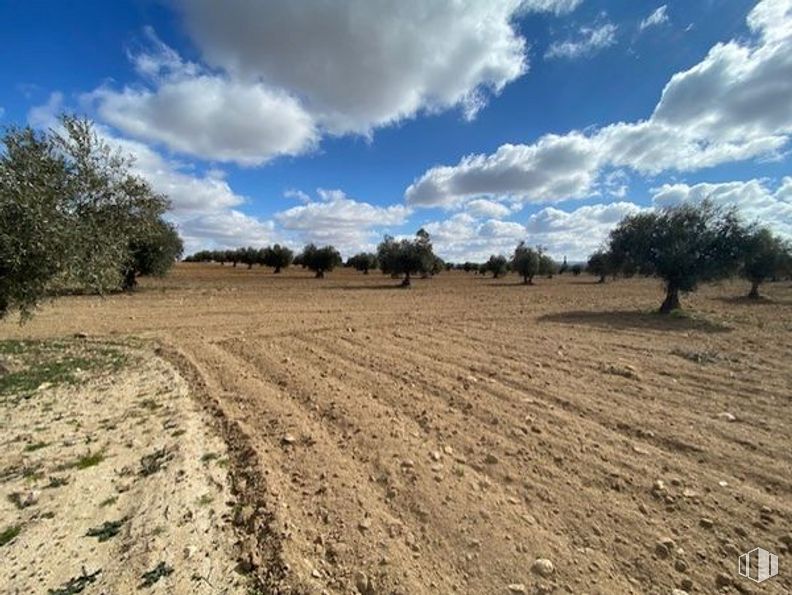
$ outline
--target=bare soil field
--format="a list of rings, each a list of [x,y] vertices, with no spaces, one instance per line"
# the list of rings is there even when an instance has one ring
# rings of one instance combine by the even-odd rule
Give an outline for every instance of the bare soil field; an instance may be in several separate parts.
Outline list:
[[[636,278],[598,285],[590,277],[557,277],[527,288],[515,277],[492,279],[454,272],[415,282],[409,291],[383,275],[335,271],[321,281],[298,269],[274,276],[269,269],[180,264],[166,279],[146,281],[137,293],[105,297],[66,297],[43,308],[29,324],[1,323],[0,339],[53,339],[83,333],[106,342],[136,337],[159,345],[158,354],[179,371],[227,444],[234,505],[216,521],[238,526],[243,569],[250,571],[264,593],[658,593],[789,593],[792,589],[788,561],[792,552],[792,288],[788,282],[764,286],[767,299],[754,304],[736,297],[748,292],[744,282],[710,286],[682,300],[690,316],[663,318],[652,313],[662,299],[659,281]],[[761,546],[779,556],[780,575],[759,586],[737,575],[737,555]],[[2,576],[7,576],[6,545],[2,550]]]

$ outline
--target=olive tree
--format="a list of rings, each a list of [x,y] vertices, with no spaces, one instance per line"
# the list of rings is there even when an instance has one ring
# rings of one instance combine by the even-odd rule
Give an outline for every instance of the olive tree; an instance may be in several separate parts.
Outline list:
[[[599,277],[599,283],[605,283],[606,279],[606,276],[612,272],[611,261],[611,255],[605,250],[599,250],[590,255],[586,267],[587,272],[591,274]]]
[[[394,276],[405,275],[401,285],[408,288],[411,284],[411,274],[430,273],[436,262],[429,234],[421,228],[413,239],[396,240],[390,236],[385,236],[384,240],[378,245],[377,257],[382,273]]]
[[[347,266],[354,268],[354,269],[367,275],[371,269],[376,269],[378,266],[377,254],[361,252],[351,257],[347,261]]]
[[[164,276],[173,264],[183,254],[183,243],[173,225],[160,219],[146,232],[131,240],[129,259],[125,268],[122,288],[126,291],[133,289],[137,284],[137,276]]]
[[[541,251],[527,246],[525,242],[521,241],[515,250],[512,260],[512,267],[523,279],[524,284],[532,285],[534,276],[539,273],[539,268]]]
[[[310,270],[315,272],[315,278],[324,278],[325,272],[329,272],[342,263],[342,259],[340,253],[334,247],[329,245],[318,249],[313,243],[306,245],[300,257],[300,262]]]
[[[759,289],[760,284],[767,280],[776,276],[782,271],[785,261],[789,258],[790,246],[766,228],[758,228],[749,230],[745,237],[742,252],[741,275],[752,283],[748,298],[756,299],[760,298]]]
[[[283,268],[289,267],[292,263],[294,258],[294,253],[287,247],[276,244],[271,247],[264,249],[262,261],[264,265],[274,268],[274,273],[277,274],[281,272]]]
[[[741,260],[745,231],[734,209],[722,209],[707,201],[697,204],[683,204],[658,211],[629,216],[622,220],[610,234],[610,251],[623,266],[634,267],[637,273],[657,275],[665,282],[666,296],[660,308],[660,313],[667,313],[680,308],[679,293],[694,291],[701,282],[724,278],[736,272]]]
[[[131,172],[131,158],[114,149],[96,134],[90,121],[63,115],[57,130],[38,132],[28,128],[10,128],[3,134],[0,155],[0,317],[15,309],[26,319],[39,302],[54,292],[67,289],[100,293],[125,288],[135,276],[159,268],[153,264],[160,239],[168,245],[162,249],[175,256],[180,250],[172,251],[174,230],[164,231],[163,216],[169,205],[166,196],[155,193],[146,181]]]
[[[539,274],[544,275],[551,279],[558,270],[558,266],[556,262],[548,255],[540,250],[539,261]]]
[[[507,273],[508,271],[508,262],[505,256],[501,255],[496,255],[492,254],[485,265],[487,270],[493,274],[493,278],[497,278]]]

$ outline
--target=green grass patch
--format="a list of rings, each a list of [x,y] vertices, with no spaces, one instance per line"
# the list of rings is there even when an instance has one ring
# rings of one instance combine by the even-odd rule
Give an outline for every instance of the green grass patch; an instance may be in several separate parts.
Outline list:
[[[35,443],[29,444],[24,447],[24,452],[33,452],[41,449],[47,447],[50,443],[42,442]]]
[[[92,373],[117,370],[126,365],[129,356],[118,346],[72,341],[25,341],[5,340],[0,342],[0,355],[5,356],[13,363],[13,371],[0,377],[0,395],[16,395],[33,393],[42,385],[74,384],[78,382],[78,372],[83,371]]]
[[[1,532],[0,533],[0,547],[4,546],[9,543],[19,535],[21,531],[21,526],[19,525],[8,527]]]
[[[212,496],[208,493],[203,495],[197,500],[197,504],[200,506],[205,506],[210,505],[213,501],[214,500]]]
[[[56,469],[58,471],[64,471],[73,469],[82,470],[98,465],[106,458],[102,450],[94,453],[88,453],[73,461],[59,465]]]
[[[118,498],[117,496],[114,496],[107,498],[98,504],[101,507],[106,507],[111,506],[117,502]]]
[[[201,463],[208,463],[217,459],[219,459],[220,455],[218,453],[210,452],[202,455],[200,459]]]

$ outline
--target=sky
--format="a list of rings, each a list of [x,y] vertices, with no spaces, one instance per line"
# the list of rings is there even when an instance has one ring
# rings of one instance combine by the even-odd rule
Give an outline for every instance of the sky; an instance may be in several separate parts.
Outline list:
[[[431,233],[436,252],[448,261],[485,260],[492,253],[510,254],[520,240],[545,247],[553,257],[579,261],[601,246],[618,220],[642,210],[707,199],[739,207],[746,220],[759,222],[792,240],[792,0],[399,0],[135,0],[27,1],[0,0],[0,35],[4,44],[0,67],[0,125],[56,126],[59,113],[76,113],[90,118],[105,141],[134,157],[134,170],[171,199],[173,219],[189,251],[282,243],[298,248],[308,242],[336,245],[344,256],[375,248],[384,235],[413,235],[421,226]]]

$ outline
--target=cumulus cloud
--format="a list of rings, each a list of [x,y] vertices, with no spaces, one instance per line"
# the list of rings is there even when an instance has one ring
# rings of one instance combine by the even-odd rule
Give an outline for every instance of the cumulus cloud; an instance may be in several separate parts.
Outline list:
[[[771,190],[764,180],[739,181],[722,183],[702,183],[691,185],[682,183],[674,184],[666,184],[653,190],[653,203],[658,206],[669,206],[685,202],[700,202],[706,199],[723,206],[736,206],[744,218],[749,222],[755,221],[767,226],[787,239],[792,240],[792,177],[785,177],[775,190]]]
[[[662,5],[654,11],[639,24],[639,30],[642,31],[648,28],[661,25],[668,22],[669,20],[667,13],[667,5]]]
[[[573,59],[592,56],[600,50],[615,44],[616,40],[617,26],[611,23],[606,23],[600,26],[592,27],[581,27],[576,38],[553,42],[548,48],[544,55],[545,59],[562,58]]]
[[[508,207],[500,203],[484,199],[479,199],[468,202],[466,206],[466,211],[474,217],[502,218],[511,213],[511,209]]]
[[[175,151],[209,160],[231,161],[244,165],[258,165],[278,155],[297,155],[313,149],[319,139],[314,120],[302,107],[297,99],[285,92],[256,82],[239,82],[220,74],[204,72],[198,65],[183,61],[177,52],[160,41],[152,31],[148,30],[150,48],[130,56],[136,69],[151,85],[127,87],[119,92],[106,84],[84,98],[96,104],[101,119],[128,134],[140,139],[162,143]]]
[[[692,171],[724,163],[760,157],[776,158],[787,144],[792,130],[792,13],[792,2],[788,0],[764,0],[749,13],[748,24],[755,36],[752,42],[733,41],[717,44],[700,63],[686,71],[675,74],[667,84],[653,113],[647,120],[630,123],[620,122],[585,133],[574,131],[562,136],[547,134],[531,145],[504,145],[491,155],[468,155],[455,166],[441,166],[430,169],[405,190],[408,204],[435,206],[461,205],[466,201],[483,197],[491,199],[504,195],[524,201],[544,202],[587,197],[600,191],[601,173],[609,168],[629,169],[645,175],[655,175],[667,170]]]
[[[519,12],[542,11],[560,14],[573,10],[581,0],[506,0],[498,3],[484,0],[444,0],[428,3],[422,0],[353,2],[295,2],[230,0],[219,12],[212,0],[186,0],[179,3],[191,35],[207,62],[237,80],[270,85],[300,97],[304,107],[325,131],[334,134],[356,133],[370,134],[373,129],[414,116],[421,111],[431,112],[461,106],[469,118],[486,103],[486,98],[527,71],[526,42],[513,27],[513,20]]]
[[[547,207],[530,216],[526,225],[527,236],[530,243],[545,247],[552,256],[559,259],[565,256],[571,260],[584,260],[605,242],[609,233],[624,217],[638,213],[643,209],[632,202],[615,202],[608,204],[587,205],[571,211],[566,211],[553,207]]]
[[[525,237],[525,227],[518,223],[495,220],[481,220],[467,213],[459,213],[441,221],[432,221],[422,226],[429,232],[436,252],[444,259],[455,262],[469,261],[478,262],[485,261],[492,254],[510,254],[518,242]]]
[[[595,180],[598,162],[596,151],[590,138],[582,134],[575,133],[564,136],[546,135],[533,145],[503,145],[492,155],[471,155],[463,158],[458,165],[433,168],[409,187],[406,192],[407,203],[425,206],[443,206],[459,204],[472,197],[489,196],[521,197],[536,201],[552,201],[567,198],[581,198],[589,193]]]
[[[348,255],[363,250],[371,250],[376,244],[389,226],[397,226],[405,223],[411,211],[405,205],[397,205],[382,207],[350,198],[341,190],[317,189],[318,200],[309,200],[304,204],[276,213],[274,218],[285,232],[290,233],[296,243],[314,242],[318,244],[332,243],[344,254]]]

